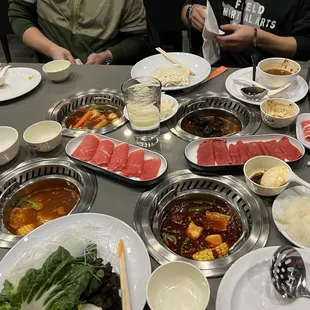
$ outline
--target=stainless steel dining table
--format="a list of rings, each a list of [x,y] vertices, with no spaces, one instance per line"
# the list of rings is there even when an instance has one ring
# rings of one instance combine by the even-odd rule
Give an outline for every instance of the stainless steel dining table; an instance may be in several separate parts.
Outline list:
[[[47,112],[51,106],[59,100],[82,91],[107,88],[120,90],[121,84],[130,77],[131,66],[84,66],[72,65],[70,78],[61,83],[54,83],[48,80],[42,71],[42,64],[12,64],[13,67],[28,67],[36,69],[42,73],[42,80],[39,86],[31,92],[19,98],[6,102],[0,102],[0,125],[12,126],[18,130],[20,137],[20,152],[12,162],[0,168],[0,173],[5,173],[8,169],[13,168],[23,161],[39,157],[51,158],[55,157],[66,156],[64,150],[69,138],[63,138],[62,144],[55,150],[49,153],[37,153],[29,148],[22,138],[24,130],[33,123],[44,120]],[[96,173],[98,184],[98,193],[90,212],[107,214],[116,217],[133,227],[133,215],[137,201],[146,188],[133,187],[102,174]],[[153,149],[162,153],[168,159],[168,173],[188,168],[184,155],[184,149],[188,143],[173,135],[163,123],[161,127],[160,143]],[[228,69],[225,73],[206,83],[187,92],[181,91],[171,94],[180,99],[196,93],[225,93],[225,80],[235,69]],[[303,179],[310,182],[310,168],[306,166],[310,157],[308,150],[304,158],[293,164],[292,169]],[[289,243],[278,231],[270,216],[270,234],[266,246],[280,245]],[[107,135],[108,136],[134,144],[134,139],[127,124]],[[209,278],[211,294],[208,310],[214,310],[218,288],[222,278]],[[256,134],[273,133],[281,133],[295,136],[295,126],[275,131],[262,124]],[[305,97],[299,104],[302,113],[309,112],[309,98]],[[223,174],[232,174],[243,180],[242,170],[235,171],[224,171]],[[266,198],[264,202],[270,215],[273,198]],[[0,260],[7,253],[9,249],[0,249]],[[301,74],[303,78],[307,79],[307,69],[303,68]],[[152,267],[154,270],[158,265],[151,257]]]

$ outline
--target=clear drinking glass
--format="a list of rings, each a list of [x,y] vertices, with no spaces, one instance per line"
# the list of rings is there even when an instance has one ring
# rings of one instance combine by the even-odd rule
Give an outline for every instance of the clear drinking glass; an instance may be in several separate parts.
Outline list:
[[[137,78],[133,78],[123,83],[121,88],[123,93],[124,98],[131,126],[133,130],[136,144],[142,147],[151,147],[158,143],[160,132],[160,113],[161,91],[161,82],[155,78],[149,77],[141,77]]]

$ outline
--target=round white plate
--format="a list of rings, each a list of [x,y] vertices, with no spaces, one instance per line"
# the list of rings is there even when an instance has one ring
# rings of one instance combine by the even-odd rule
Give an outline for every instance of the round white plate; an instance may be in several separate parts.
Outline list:
[[[298,140],[308,149],[310,149],[310,141],[306,140],[304,136],[304,133],[303,128],[301,123],[304,121],[309,120],[310,120],[310,113],[303,113],[298,116],[296,122],[296,135]]]
[[[252,80],[252,67],[249,67],[236,71],[227,77],[225,84],[226,89],[230,95],[239,100],[243,102],[248,103],[254,105],[259,105],[265,100],[259,101],[254,101],[246,99],[241,93],[240,90],[243,86],[237,84],[232,80],[237,79],[243,79]],[[308,91],[308,84],[301,76],[297,76],[297,79],[285,90],[277,94],[277,97],[280,98],[288,99],[294,102],[297,102],[302,99],[307,95]],[[257,71],[257,82],[262,84],[259,77]]]
[[[174,102],[174,106],[173,107],[170,115],[165,118],[161,119],[160,122],[162,123],[168,120],[174,116],[177,112],[179,107],[178,101],[173,97],[165,94],[161,94],[163,100],[164,97],[167,100],[172,100]],[[126,119],[129,120],[129,117],[126,105],[125,108],[123,110],[123,114]]]
[[[284,225],[280,223],[275,220],[275,214],[277,214],[281,213],[281,209],[283,201],[288,198],[298,197],[305,196],[310,197],[310,190],[302,186],[295,186],[297,187],[293,187],[286,190],[277,197],[274,202],[272,208],[272,216],[276,226],[283,236],[292,243],[301,248],[308,249],[310,249],[310,248],[300,243],[287,233],[284,229]]]
[[[16,98],[25,94],[29,92],[38,86],[42,78],[41,74],[37,70],[29,68],[25,68],[19,67],[21,68],[12,68],[8,69],[7,75],[6,84],[0,87],[0,102],[10,100]]]
[[[131,295],[132,309],[143,310],[146,300],[146,288],[147,282],[151,274],[151,269],[149,256],[144,244],[138,235],[133,229],[123,222],[113,217],[106,215],[91,213],[86,214],[78,214],[66,216],[47,223],[38,228],[22,239],[9,251],[0,263],[0,291],[2,288],[3,282],[7,278],[15,284],[25,273],[30,268],[40,268],[47,257],[61,245],[67,249],[73,256],[80,255],[85,243],[93,242],[97,244],[98,250],[98,257],[102,257],[105,263],[109,261],[118,274],[119,272],[119,262],[117,250],[118,243],[120,239],[124,239],[130,295]],[[16,272],[11,276],[12,266],[16,266]]]
[[[176,52],[168,54],[170,55],[178,60],[196,74],[194,76],[190,76],[189,85],[184,86],[172,87],[162,87],[162,89],[166,91],[173,90],[179,90],[188,88],[198,84],[208,77],[211,71],[211,67],[208,61],[203,58],[193,54],[185,53]],[[163,55],[157,54],[146,58],[142,60],[135,64],[131,71],[132,78],[135,78],[145,76],[152,76],[153,71],[157,68],[162,67],[173,67],[174,65],[171,61],[167,60]]]
[[[276,291],[273,286],[269,272],[271,258],[278,247],[267,247],[251,252],[244,256],[234,263],[226,273],[221,282],[219,288],[216,301],[216,310],[291,310],[309,310],[309,299],[301,298],[294,300],[284,300]],[[298,249],[305,262],[307,274],[310,275],[310,252],[303,249]],[[307,286],[310,287],[310,278],[308,275],[307,280]]]

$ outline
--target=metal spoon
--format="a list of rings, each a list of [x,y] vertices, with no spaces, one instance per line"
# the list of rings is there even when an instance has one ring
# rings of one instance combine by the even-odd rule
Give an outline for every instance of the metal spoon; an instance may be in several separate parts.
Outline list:
[[[241,92],[247,99],[252,100],[259,100],[263,99],[264,96],[271,97],[279,93],[288,88],[291,84],[292,83],[288,83],[282,87],[274,89],[271,90],[263,87],[263,86],[256,82],[243,79],[233,79],[234,83],[239,84],[237,85],[248,86],[246,87],[241,88]],[[256,95],[253,95],[253,87],[256,91]]]
[[[256,74],[256,69],[259,56],[257,53],[253,53],[255,54],[251,54],[252,66],[252,79],[254,83],[253,82],[254,85],[249,87],[245,87],[241,89],[241,92],[245,98],[246,98],[253,101],[259,101],[268,94],[268,90],[260,86],[256,85],[255,86]]]
[[[228,252],[229,254],[230,255],[231,255],[241,243],[243,241],[247,234],[247,230],[244,230],[243,232],[237,241],[230,247]]]
[[[254,81],[256,81],[256,69],[259,57],[259,54],[255,53],[253,54],[251,54],[252,66],[253,66],[252,79]]]
[[[255,101],[259,101],[268,94],[268,90],[266,89],[255,86],[248,86],[250,87],[245,87],[240,89],[241,92],[244,97],[250,100]]]
[[[271,261],[270,270],[271,279],[274,286],[277,292],[284,298],[293,299],[301,297],[310,298],[310,293],[306,286],[306,270],[304,262],[301,256],[297,250],[291,246],[282,246],[275,252]]]

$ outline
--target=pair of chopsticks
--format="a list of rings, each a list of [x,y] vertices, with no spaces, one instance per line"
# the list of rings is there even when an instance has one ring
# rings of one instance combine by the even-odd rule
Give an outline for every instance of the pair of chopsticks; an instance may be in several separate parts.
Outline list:
[[[120,262],[120,278],[121,288],[122,306],[122,310],[131,310],[131,305],[129,291],[128,279],[127,272],[126,261],[125,257],[124,244],[123,240],[120,240],[118,246],[118,254]]]
[[[174,63],[178,65],[182,68],[187,71],[189,71],[190,75],[195,76],[195,73],[192,71],[187,67],[179,61],[160,48],[158,47],[157,46],[156,51],[158,51],[160,53],[169,60]]]

